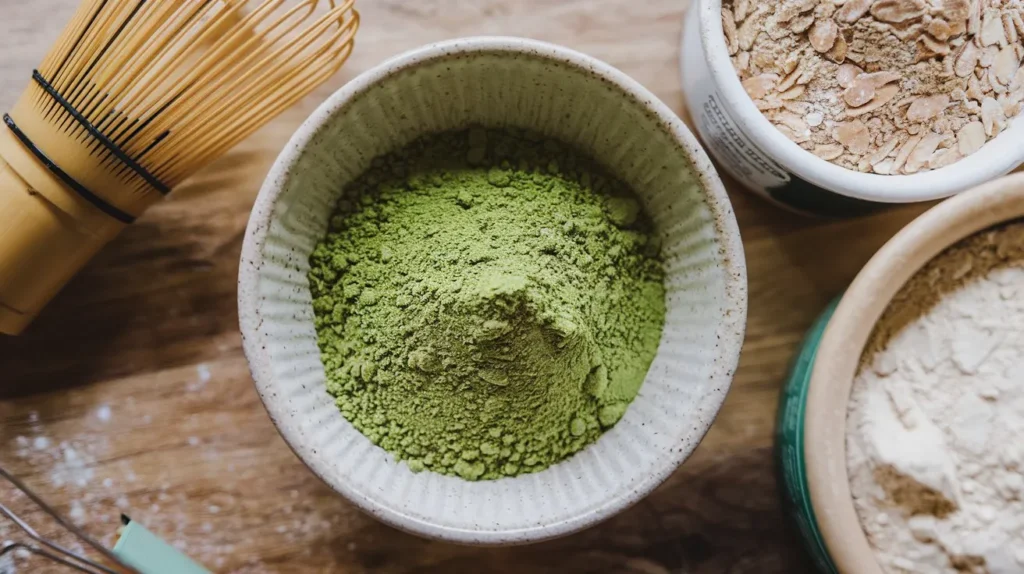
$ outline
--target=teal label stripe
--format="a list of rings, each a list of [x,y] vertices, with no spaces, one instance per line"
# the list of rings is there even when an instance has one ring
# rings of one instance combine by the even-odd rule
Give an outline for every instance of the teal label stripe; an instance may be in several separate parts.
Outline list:
[[[813,365],[822,334],[839,301],[837,297],[821,314],[807,333],[790,369],[780,401],[776,429],[775,453],[784,508],[787,514],[795,523],[804,544],[820,572],[827,574],[838,574],[819,531],[810,498],[810,493],[806,475],[804,448],[804,429],[806,410],[806,402]]]

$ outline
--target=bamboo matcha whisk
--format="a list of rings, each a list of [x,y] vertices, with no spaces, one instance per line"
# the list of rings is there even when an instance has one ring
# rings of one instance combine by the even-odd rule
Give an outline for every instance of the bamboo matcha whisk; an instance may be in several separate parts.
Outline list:
[[[359,18],[351,0],[84,0],[76,13],[0,127],[0,333],[18,334],[60,289],[105,243],[183,180],[257,129],[337,72],[351,52]]]

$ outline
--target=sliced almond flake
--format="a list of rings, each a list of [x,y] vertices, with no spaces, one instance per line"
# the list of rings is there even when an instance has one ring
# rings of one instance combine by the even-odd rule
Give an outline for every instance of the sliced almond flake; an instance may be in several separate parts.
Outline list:
[[[980,56],[977,64],[983,68],[988,68],[992,66],[1000,49],[998,46],[989,46],[982,49],[980,55]]]
[[[845,4],[836,12],[836,18],[841,21],[847,23],[853,23],[860,19],[863,15],[867,13],[871,7],[873,0],[847,0]]]
[[[808,38],[811,45],[818,53],[825,53],[832,49],[838,36],[839,30],[838,25],[830,19],[826,20],[821,20],[817,21],[809,33]]]
[[[797,79],[797,84],[806,85],[810,83],[816,76],[816,75],[812,67],[808,67],[803,69]]]
[[[1017,43],[1019,39],[1019,35],[1010,12],[1004,12],[1002,15],[1002,22],[1004,30],[1004,34],[1009,43],[1013,44]]]
[[[1001,45],[1006,42],[1000,11],[994,8],[985,9],[982,19],[981,29],[979,35],[982,46],[990,46]]]
[[[1016,29],[1019,36],[1024,36],[1024,16],[1018,11],[1013,11],[1010,15],[1013,23]]]
[[[791,73],[798,68],[801,62],[801,56],[797,53],[791,53],[787,57],[782,66],[783,70],[787,75]]]
[[[848,42],[842,34],[839,34],[831,50],[826,53],[826,57],[830,60],[841,65],[844,62],[848,55]]]
[[[957,39],[961,38],[957,38],[967,33],[967,18],[962,20],[954,20],[949,22],[950,30],[950,34],[952,38]]]
[[[837,80],[840,86],[841,87],[845,88],[849,87],[856,78],[858,76],[864,73],[862,69],[855,65],[847,63],[840,66],[837,73]]]
[[[972,9],[968,21],[968,33],[973,36],[975,36],[980,32],[982,19],[982,8],[979,0],[972,0]]]
[[[783,108],[784,104],[783,101],[773,95],[763,99],[755,100],[755,105],[761,112],[765,111]]]
[[[1020,65],[1020,60],[1018,57],[1015,47],[1011,46],[1007,46],[1001,50],[996,57],[992,68],[996,79],[1001,85],[1009,86],[1013,79]]]
[[[923,138],[915,135],[909,138],[900,148],[894,160],[892,171],[894,174],[902,169],[910,155]]]
[[[877,174],[884,175],[890,175],[894,172],[893,167],[896,162],[892,159],[888,159],[872,165],[872,171]]]
[[[921,21],[911,21],[906,23],[896,24],[890,24],[887,31],[897,38],[902,42],[911,43],[924,33],[924,27]]]
[[[812,153],[822,159],[829,161],[839,158],[844,153],[845,149],[842,145],[830,144],[823,144],[815,147],[812,151]]]
[[[779,98],[784,101],[795,100],[802,96],[805,92],[807,86],[798,84],[783,92],[779,94]]]
[[[918,40],[918,48],[917,61],[922,61],[941,56],[945,56],[949,54],[951,50],[950,46],[946,42],[938,41],[927,35],[921,35]]]
[[[747,16],[750,12],[750,4],[749,0],[736,0],[734,3],[734,16],[736,23],[741,22],[746,19]]]
[[[921,122],[935,118],[949,106],[950,102],[950,97],[944,93],[936,95],[917,98],[909,107],[906,116],[908,121],[915,122]]]
[[[961,128],[957,134],[957,138],[958,148],[962,156],[966,157],[978,151],[985,143],[987,139],[984,125],[980,121],[976,121],[967,124]]]
[[[967,96],[972,99],[977,101],[979,104],[985,97],[985,93],[981,86],[980,82],[977,77],[972,74],[968,80]]]
[[[785,100],[784,105],[785,109],[802,116],[805,116],[811,112],[813,107],[809,102],[801,101],[797,101]]]
[[[936,150],[929,159],[927,164],[929,169],[938,169],[952,164],[963,158],[956,147],[951,147],[951,148]]]
[[[891,23],[902,23],[922,17],[927,11],[927,4],[922,0],[875,0],[870,8],[871,15],[881,21]]]
[[[874,83],[868,80],[862,78],[866,75],[860,75],[843,93],[843,98],[847,105],[855,108],[863,106],[872,100],[875,96],[876,91]]]
[[[726,42],[727,49],[730,56],[736,55],[739,51],[739,45],[736,26],[732,15],[727,8],[723,8],[722,20],[723,30]]]
[[[997,78],[995,68],[991,67],[987,72],[986,76],[993,92],[998,95],[1007,93],[1009,91],[1007,86],[1000,82]]]
[[[933,8],[932,13],[937,16],[940,15],[945,19],[950,22],[966,21],[970,15],[971,4],[969,0],[932,0],[931,4]]]
[[[867,104],[859,108],[848,110],[848,114],[852,117],[857,117],[875,111],[891,101],[898,94],[900,87],[894,84],[890,84],[878,89],[874,98]]]
[[[789,139],[797,143],[802,143],[800,135],[796,133],[787,126],[783,124],[779,123],[773,123],[775,128]],[[806,137],[802,139],[806,142]]]
[[[749,69],[750,61],[750,53],[745,51],[739,53],[736,58],[736,66],[738,71],[745,71]]]
[[[951,54],[941,59],[946,76],[952,78],[955,74],[955,66],[956,58],[959,53],[959,47],[951,44],[952,48]]]
[[[979,69],[976,75],[979,87],[982,92],[986,94],[990,94],[993,89],[988,72],[988,70],[983,69]]]
[[[979,49],[972,41],[965,44],[961,52],[957,58],[954,70],[958,77],[965,78],[974,73],[978,63],[981,54]]]
[[[785,3],[776,11],[776,18],[781,23],[789,22],[798,16],[813,9],[818,4],[818,0],[799,0],[801,1]]]
[[[921,168],[926,166],[932,155],[943,140],[944,136],[939,134],[929,133],[923,137],[921,141],[915,147],[908,157],[902,171],[906,174],[910,174],[917,173]]]
[[[808,14],[806,15],[800,16],[792,20],[789,25],[790,31],[797,34],[801,34],[807,31],[815,23],[815,18],[813,14]]]
[[[952,29],[948,22],[941,18],[935,18],[926,26],[927,33],[936,40],[944,42],[952,36]]]
[[[984,125],[986,136],[993,137],[1004,129],[1006,119],[1002,107],[994,98],[988,97],[982,101],[981,110],[981,118]]]
[[[1015,92],[1019,91],[1024,89],[1024,64],[1018,70],[1015,75],[1010,85],[1010,89]]]
[[[788,111],[781,111],[776,116],[776,120],[791,129],[796,135],[809,135],[809,127],[805,121],[800,116]]]
[[[838,124],[835,129],[833,135],[834,139],[841,144],[852,153],[860,155],[865,153],[870,146],[870,134],[866,125],[857,119],[852,121]]]
[[[1021,100],[1013,101],[1008,100],[1001,103],[1004,111],[1004,115],[1009,118],[1015,117],[1020,114],[1022,108],[1024,108],[1024,102],[1020,101]]]
[[[869,156],[868,160],[871,165],[876,165],[886,159],[895,149],[899,142],[894,138],[889,138],[883,146]]]
[[[763,11],[759,9],[744,21],[738,29],[737,34],[739,45],[742,50],[748,51],[752,48],[755,41],[762,28],[762,17]]]
[[[786,76],[777,86],[777,91],[782,92],[786,91],[796,85],[798,80],[800,76],[800,70],[794,70]]]
[[[1024,101],[1024,90],[1018,90],[1016,91],[1012,91],[1007,94],[1000,96],[999,100],[1001,104],[1003,104],[1005,109],[1007,104],[1014,104],[1019,102]],[[1007,117],[1012,117],[1012,114],[1007,114]]]
[[[756,100],[764,97],[773,91],[779,79],[779,75],[768,73],[752,77],[747,79],[742,82],[743,87],[751,98]]]
[[[881,71],[883,72],[866,73],[855,79],[858,81],[865,81],[870,83],[873,87],[878,88],[890,83],[898,81],[902,79],[902,75],[898,73],[889,71]]]

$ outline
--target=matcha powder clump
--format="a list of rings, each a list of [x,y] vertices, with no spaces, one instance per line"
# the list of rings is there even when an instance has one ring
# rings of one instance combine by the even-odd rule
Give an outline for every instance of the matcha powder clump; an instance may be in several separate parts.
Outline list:
[[[425,137],[394,154],[375,159],[370,169],[347,188],[330,221],[328,234],[312,253],[309,273],[319,344],[330,391],[343,416],[372,441],[418,471],[426,469],[471,480],[497,478],[542,470],[582,449],[619,420],[638,391],[659,344],[665,313],[663,273],[649,222],[629,189],[568,148],[526,132],[474,129]]]

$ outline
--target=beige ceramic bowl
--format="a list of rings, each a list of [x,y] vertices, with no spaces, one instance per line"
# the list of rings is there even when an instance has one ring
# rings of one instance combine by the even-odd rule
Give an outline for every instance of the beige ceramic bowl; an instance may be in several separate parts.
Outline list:
[[[708,159],[681,121],[647,90],[617,70],[582,54],[544,43],[512,38],[474,38],[432,45],[399,56],[362,75],[327,100],[299,130],[276,161],[256,201],[244,242],[239,280],[239,311],[245,351],[259,395],[284,439],[316,475],[360,507],[388,523],[417,534],[464,543],[491,544],[523,543],[573,532],[601,520],[637,501],[661,482],[696,448],[722,404],[738,361],[746,315],[746,275],[739,233],[727,196]],[[327,392],[315,334],[307,275],[309,254],[326,232],[328,218],[345,185],[368,167],[369,161],[424,134],[474,125],[524,127],[581,147],[633,187],[654,221],[666,261],[667,321],[658,352],[638,397],[617,425],[584,451],[542,472],[492,481],[472,482],[428,472],[414,473],[370,442],[341,416]]]
[[[848,482],[845,442],[847,404],[859,360],[875,324],[901,287],[927,262],[957,242],[987,228],[1024,217],[1024,173],[1000,179],[943,202],[919,217],[890,240],[861,271],[842,298],[823,335],[815,358],[807,397],[804,448],[807,481],[818,529],[837,570],[846,574],[882,574],[858,520]]]

